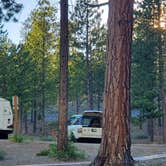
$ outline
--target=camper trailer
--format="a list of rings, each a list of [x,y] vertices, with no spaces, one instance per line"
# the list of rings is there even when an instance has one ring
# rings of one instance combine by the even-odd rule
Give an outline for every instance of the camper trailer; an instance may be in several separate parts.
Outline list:
[[[8,134],[12,133],[13,129],[13,115],[10,103],[8,100],[1,98],[0,99],[0,138],[8,138]]]

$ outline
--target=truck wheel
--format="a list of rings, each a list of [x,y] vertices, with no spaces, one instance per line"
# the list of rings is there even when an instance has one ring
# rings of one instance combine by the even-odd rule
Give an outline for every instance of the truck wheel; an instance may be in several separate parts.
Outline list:
[[[8,139],[8,134],[7,133],[3,133],[1,138],[4,139]]]

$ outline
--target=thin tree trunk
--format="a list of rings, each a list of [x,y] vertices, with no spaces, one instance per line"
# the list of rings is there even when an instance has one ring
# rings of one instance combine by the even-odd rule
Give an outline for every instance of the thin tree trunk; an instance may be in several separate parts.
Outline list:
[[[163,130],[163,143],[166,143],[166,105],[165,101],[161,101],[164,103],[162,103],[163,115],[163,128],[162,126]],[[163,98],[166,98],[166,95],[163,95]]]
[[[105,82],[104,97],[104,103],[103,121],[102,140],[98,154],[94,161],[91,165],[94,166],[133,166],[133,160],[131,155],[131,151],[130,126],[129,128],[130,122],[130,75],[131,53],[131,49],[133,14],[133,0],[110,0],[109,2],[108,37],[107,49],[106,72]]]
[[[34,117],[33,122],[33,133],[36,133],[36,127],[37,117],[37,113],[36,108],[37,110],[36,103],[36,99],[34,97],[33,104],[33,119]]]
[[[69,50],[68,31],[68,0],[61,0],[60,4],[61,8],[60,12],[61,14],[60,27],[61,27],[60,36],[60,82],[59,101],[59,106],[58,127],[58,135],[57,146],[59,151],[62,151],[66,149],[67,147],[68,142],[67,141],[67,123],[68,105],[68,58]]]
[[[79,98],[78,93],[76,89],[76,114],[79,114],[80,102],[80,96]]]
[[[86,66],[87,70],[86,77],[87,77],[86,79],[87,83],[86,81],[86,86],[87,90],[86,88],[87,97],[88,107],[89,107],[88,109],[92,110],[93,108],[93,92],[92,87],[93,89],[92,82],[93,84],[92,79],[92,75],[91,66],[90,62],[91,62],[90,58],[90,54],[88,53],[90,53],[89,40],[89,10],[87,5],[86,16]]]
[[[28,128],[27,119],[27,112],[25,110],[24,115],[24,120],[25,130],[25,134],[29,133],[28,132]]]
[[[46,61],[45,56],[46,46],[45,48],[46,42],[45,32],[46,28],[45,25],[46,27],[45,23],[46,25],[45,20],[45,14],[44,12],[43,19],[43,26],[42,24],[43,28],[43,32],[44,30],[43,37],[43,44],[42,48],[43,46],[42,50],[43,48],[42,53],[43,53],[42,62],[42,77],[41,75],[42,81],[42,97],[41,101],[42,99],[41,103],[42,117],[42,134],[43,136],[47,133],[46,132],[45,126],[46,128],[45,119],[45,80],[46,68],[45,70],[46,66],[45,61]]]
[[[20,135],[22,133],[23,125],[23,105],[22,98],[20,95],[19,100],[19,112],[20,116],[19,114],[20,121],[19,126],[20,124],[19,130],[20,128],[20,133],[19,131]]]
[[[150,138],[150,141],[153,142],[154,140],[154,125],[153,118],[149,119],[148,120],[148,134]]]
[[[161,113],[162,109],[161,111],[160,97],[160,93],[158,96],[158,109]],[[158,127],[162,127],[162,117],[159,117],[158,120]]]
[[[98,112],[100,109],[101,97],[99,92],[98,94],[97,97],[97,104]]]
[[[33,118],[34,112],[32,111],[34,111],[32,106],[31,113],[31,123],[33,123],[34,117]],[[32,100],[32,102],[33,102],[33,101]],[[33,106],[33,103],[32,104]]]

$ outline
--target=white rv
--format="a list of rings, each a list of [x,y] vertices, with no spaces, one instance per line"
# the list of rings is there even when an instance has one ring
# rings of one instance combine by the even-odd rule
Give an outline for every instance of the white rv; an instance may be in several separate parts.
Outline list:
[[[3,98],[0,98],[0,138],[8,138],[8,134],[10,134],[13,130],[13,115],[10,103],[9,101]]]

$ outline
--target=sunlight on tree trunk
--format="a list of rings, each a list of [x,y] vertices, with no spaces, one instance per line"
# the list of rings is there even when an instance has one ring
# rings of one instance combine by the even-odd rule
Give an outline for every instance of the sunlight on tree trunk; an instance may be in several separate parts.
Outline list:
[[[94,161],[91,166],[131,166],[134,164],[131,154],[130,146],[131,146],[129,122],[130,114],[130,75],[131,53],[131,49],[133,18],[133,0],[109,0],[108,33],[107,54],[106,65],[106,76],[105,80],[104,101],[103,125],[102,136],[102,140],[98,155]]]

